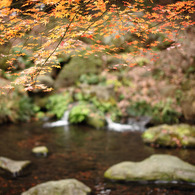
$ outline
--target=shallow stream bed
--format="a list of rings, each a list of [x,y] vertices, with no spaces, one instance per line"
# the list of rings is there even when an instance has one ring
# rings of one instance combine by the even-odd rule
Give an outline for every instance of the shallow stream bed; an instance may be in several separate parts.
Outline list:
[[[107,181],[103,178],[104,171],[111,166],[122,161],[140,161],[148,157],[153,154],[169,154],[177,156],[183,160],[195,165],[195,149],[157,149],[144,145],[142,141],[140,132],[117,132],[105,130],[96,130],[92,128],[84,126],[57,127],[53,128],[43,128],[41,123],[29,123],[25,124],[0,126],[0,156],[8,157],[14,160],[30,160],[32,164],[21,177],[16,178],[12,178],[1,170],[0,173],[0,195],[18,195],[22,192],[37,184],[51,180],[55,180],[71,178],[75,178],[81,181],[92,189],[93,195],[168,195],[195,195],[195,185],[182,183],[165,184],[161,183],[157,184],[153,183],[118,183]],[[36,157],[31,152],[32,148],[41,145],[47,146],[50,152],[48,157]]]

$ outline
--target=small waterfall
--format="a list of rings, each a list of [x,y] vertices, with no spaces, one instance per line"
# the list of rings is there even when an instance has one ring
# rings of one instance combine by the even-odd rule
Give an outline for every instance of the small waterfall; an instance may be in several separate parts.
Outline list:
[[[70,111],[68,110],[67,109],[64,113],[64,114],[61,120],[66,121],[68,124],[68,120]]]
[[[126,124],[116,123],[112,121],[110,117],[106,117],[107,125],[108,129],[110,130],[119,131],[117,132],[128,131],[143,131],[145,130],[145,126],[139,123]]]
[[[139,121],[135,121],[134,119],[130,119],[128,122],[128,124],[124,124],[113,122],[110,117],[107,116],[106,118],[107,124],[108,129],[120,132],[125,131],[145,131],[145,125],[149,122],[150,118],[144,118]],[[43,127],[54,127],[65,126],[67,128],[69,124],[68,120],[69,116],[70,110],[66,110],[68,111],[65,111],[63,116],[60,120],[53,122],[48,122],[43,125]]]
[[[69,124],[68,120],[70,111],[68,109],[66,112],[65,110],[63,117],[59,120],[58,121],[49,123],[49,122],[44,124],[43,127],[55,127],[64,126],[68,126]]]

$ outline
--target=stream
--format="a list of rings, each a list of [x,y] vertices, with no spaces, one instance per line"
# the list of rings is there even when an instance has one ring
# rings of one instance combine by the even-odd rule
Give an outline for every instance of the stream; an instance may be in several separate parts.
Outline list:
[[[97,130],[90,127],[80,125],[55,127],[53,128],[45,127],[40,123],[26,123],[15,125],[9,124],[0,126],[0,156],[8,157],[14,160],[29,160],[33,163],[19,178],[13,178],[7,175],[0,169],[0,195],[18,195],[22,192],[37,184],[52,180],[75,178],[82,182],[91,188],[94,195],[169,195],[195,195],[195,185],[184,183],[137,183],[139,182],[119,183],[105,180],[103,177],[105,170],[114,164],[124,161],[141,161],[153,154],[169,154],[177,156],[183,160],[195,165],[195,149],[180,149],[154,148],[144,145],[141,138],[141,132],[137,131],[129,131],[119,132],[108,130]],[[33,155],[31,151],[33,147],[43,145],[48,147],[50,154],[46,157],[37,157]]]

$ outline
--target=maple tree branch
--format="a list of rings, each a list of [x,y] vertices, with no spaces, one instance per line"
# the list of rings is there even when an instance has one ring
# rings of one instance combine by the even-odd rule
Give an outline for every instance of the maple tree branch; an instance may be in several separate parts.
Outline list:
[[[80,8],[75,14],[71,21],[70,20],[68,27],[67,25],[66,30],[60,40],[57,45],[51,53],[46,59],[42,65],[39,66],[41,67],[45,66],[47,62],[55,52],[59,46],[62,42],[66,35],[70,27],[70,26],[73,22],[76,16],[80,10]],[[108,7],[100,16],[95,19],[96,20],[92,22],[84,31],[80,36],[81,37],[85,32],[89,30],[89,28],[97,22],[108,10],[110,8]],[[36,75],[36,76],[34,84],[36,83],[37,79],[37,77],[40,73],[41,69],[40,68],[37,72],[39,73],[37,74]],[[75,44],[78,39],[74,42]],[[90,2],[89,0],[88,4]]]
[[[190,7],[182,12],[178,12],[178,14],[176,11],[176,14],[169,18],[167,20],[167,17],[164,21],[160,22],[159,23],[154,25],[149,28],[148,29],[148,30],[155,27],[165,23],[165,22],[169,21],[178,15],[180,15],[180,14],[185,12],[191,9],[193,6]],[[185,9],[185,4],[184,6],[180,8],[181,11],[184,7]],[[143,30],[141,33],[144,32]]]
[[[40,5],[35,3],[40,1],[32,1],[32,5],[30,2],[30,9],[22,9],[18,11],[15,9],[8,12],[4,22],[8,22],[8,25],[4,23],[3,29],[8,29],[2,36],[6,40],[13,39],[21,36],[28,39],[24,42],[23,46],[19,52],[20,55],[23,50],[25,45],[28,44],[28,48],[32,49],[36,44],[27,43],[31,36],[28,37],[28,29],[38,26],[39,28],[44,23],[45,25],[52,21],[48,20],[53,16],[57,18],[58,25],[54,23],[55,27],[48,26],[49,31],[44,33],[44,37],[46,37],[49,42],[45,43],[40,42],[39,47],[33,52],[36,54],[41,51],[40,56],[41,60],[33,58],[36,62],[32,69],[35,73],[28,72],[24,74],[30,74],[31,79],[28,78],[28,85],[36,87],[37,82],[37,77],[46,70],[51,68],[50,63],[52,56],[57,56],[61,49],[60,45],[64,42],[70,46],[78,41],[86,33],[93,37],[95,42],[96,38],[97,32],[103,30],[105,26],[107,28],[103,32],[103,36],[117,31],[119,35],[114,37],[117,38],[123,35],[130,30],[132,35],[135,35],[138,43],[135,43],[136,47],[143,43],[144,45],[149,39],[150,43],[146,46],[152,48],[152,42],[147,35],[151,33],[165,32],[166,28],[168,27],[167,34],[170,35],[171,29],[175,30],[171,35],[175,36],[176,28],[174,25],[178,22],[184,26],[192,24],[192,22],[186,23],[186,19],[189,20],[188,15],[186,17],[185,13],[186,11],[189,15],[192,4],[180,4],[180,7],[176,4],[166,7],[163,6],[163,11],[158,5],[155,9],[148,13],[146,7],[142,7],[142,9],[136,8],[137,4],[134,6],[129,6],[125,9],[121,11],[120,6],[116,0],[116,7],[110,8],[113,4],[108,1],[94,1],[86,0],[82,1],[78,0],[72,1],[68,0],[54,5],[55,9],[52,9],[51,14],[46,17],[47,12],[43,11],[36,6],[32,9],[31,9],[33,5]],[[130,13],[138,12],[137,10],[143,13],[147,19],[144,19],[136,15],[130,17]],[[122,41],[123,43],[119,44],[118,48],[122,48],[124,43],[130,42],[128,41]],[[63,17],[68,20],[64,26],[64,21],[59,19]],[[109,50],[116,53],[117,46]],[[172,36],[170,36],[167,40],[176,39]],[[17,15],[10,15],[16,10]],[[131,26],[128,22],[133,22],[132,31]],[[111,23],[104,23],[109,19]],[[92,32],[87,32],[91,28],[92,26]],[[26,24],[28,24],[28,28],[24,28]],[[54,33],[59,31],[60,35]],[[28,20],[24,20],[29,17],[30,23]],[[22,29],[22,34],[18,33]],[[160,26],[158,32],[157,30],[158,26]],[[15,58],[13,58],[11,62],[13,62]],[[109,11],[108,15],[104,16]],[[23,17],[16,19],[19,16]],[[69,38],[71,42],[69,45]],[[37,32],[40,33],[41,29]],[[154,10],[154,16],[152,13]],[[13,55],[19,55],[17,53]],[[145,47],[141,45],[140,47]],[[125,14],[123,18],[123,14]]]
[[[105,11],[97,18],[83,31],[81,35],[77,38],[73,44],[75,44],[79,39],[80,38],[86,33],[84,32],[87,32],[91,26],[93,26],[101,17],[102,19],[102,17],[106,12],[107,14],[107,12],[109,8],[107,9],[105,10],[107,11]]]
[[[45,66],[47,62],[55,52],[59,46],[62,42],[66,35],[69,29],[75,18],[79,12],[81,8],[80,6],[80,8],[75,14],[71,21],[69,22],[68,26],[67,26],[65,31],[63,35],[60,39],[60,40],[57,45],[54,49],[46,59],[43,64],[39,66],[39,70],[35,73],[37,73],[35,79],[34,81],[34,76],[32,77],[33,85],[34,87],[36,84],[37,78],[39,75],[41,71],[41,67]],[[85,5],[90,2],[89,0]]]
[[[55,52],[65,37],[70,27],[70,26],[73,22],[78,12],[77,12],[69,23],[68,26],[67,26],[65,31],[63,35],[60,39],[60,40],[57,45],[54,49],[46,59],[43,64],[39,66],[39,70],[35,73],[37,73],[35,79],[35,81],[33,77],[34,83],[33,81],[33,86],[36,85],[37,78],[39,75],[41,71],[41,67],[45,66],[47,62]]]
[[[50,58],[55,52],[65,37],[67,32],[70,27],[70,26],[74,20],[74,19],[79,11],[81,10],[79,9],[75,14],[73,18],[70,22],[63,35],[55,48],[47,58],[45,61],[40,67],[45,66],[45,65]],[[95,24],[106,12],[107,14],[108,9],[112,6],[110,6],[105,10],[107,11],[105,11],[90,24],[83,32],[79,37],[83,37],[82,36],[85,32],[89,30],[89,28]],[[165,21],[159,22],[159,23],[152,26],[147,29],[141,31],[140,33],[142,33],[153,28],[162,24],[168,21],[169,21],[176,16],[182,13],[179,13],[174,15],[168,19],[163,20]],[[184,11],[186,11],[192,8],[190,6],[189,8]],[[79,40],[77,39],[74,43],[75,43]],[[184,6],[182,7],[180,8],[182,9],[184,7],[186,7]],[[135,20],[134,22],[136,22]],[[122,43],[121,45],[123,45]]]
[[[175,17],[181,14],[182,13],[183,13],[191,9],[193,6],[190,7],[182,12],[179,12],[169,18],[166,18],[162,21],[152,26],[151,26],[148,28],[138,32],[141,34],[149,30],[151,30],[151,29],[156,27],[167,22],[168,21],[169,21]],[[126,43],[124,42],[122,43],[121,43],[120,47],[124,45]],[[185,9],[185,4],[184,6],[180,8],[181,11],[184,7]],[[138,24],[138,22],[137,22],[134,20],[132,21]]]

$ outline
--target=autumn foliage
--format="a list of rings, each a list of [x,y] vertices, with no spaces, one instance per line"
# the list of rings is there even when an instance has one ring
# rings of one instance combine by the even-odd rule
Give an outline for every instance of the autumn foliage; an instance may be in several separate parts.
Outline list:
[[[180,37],[178,36],[179,32],[195,24],[193,20],[195,7],[193,1],[178,1],[172,4],[162,5],[149,0],[119,1],[97,0],[24,0],[19,4],[20,1],[0,0],[0,47],[9,49],[2,51],[0,57],[5,60],[6,66],[5,70],[7,74],[11,74],[15,78],[11,84],[3,87],[5,89],[15,88],[14,86],[20,84],[24,85],[26,90],[31,90],[37,87],[42,88],[47,91],[52,89],[47,89],[37,84],[37,76],[47,73],[54,67],[61,68],[57,58],[61,53],[71,53],[71,55],[77,55],[77,51],[89,49],[85,53],[85,57],[93,53],[97,54],[106,53],[107,55],[117,53],[127,47],[131,48],[129,51],[132,57],[129,64],[119,64],[122,66],[134,66],[135,64],[133,57],[137,55],[143,55],[149,50],[153,52],[152,48],[161,44],[160,41],[166,43],[167,47],[178,47],[177,41]],[[17,58],[21,56],[27,56],[26,51],[31,54],[27,61],[32,62],[32,66],[20,67],[16,67]],[[120,40],[118,45],[106,44],[101,41],[108,36],[115,40]],[[160,33],[166,35],[162,40],[155,39],[154,36]],[[85,42],[86,38],[90,44]],[[124,38],[128,36],[132,38]]]

